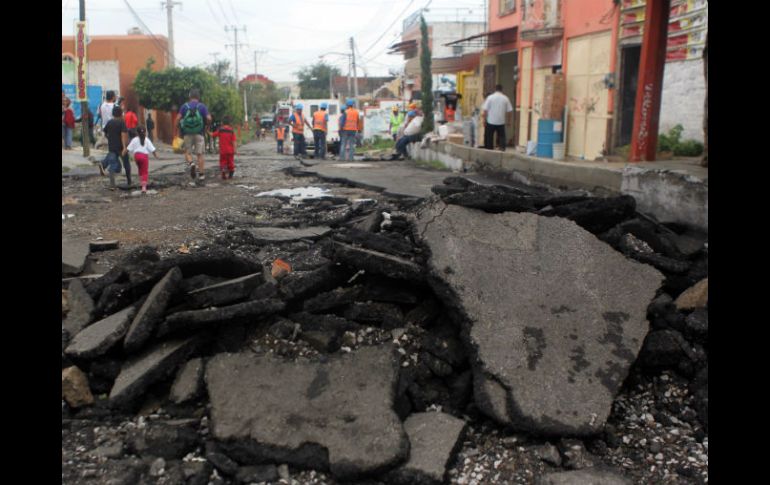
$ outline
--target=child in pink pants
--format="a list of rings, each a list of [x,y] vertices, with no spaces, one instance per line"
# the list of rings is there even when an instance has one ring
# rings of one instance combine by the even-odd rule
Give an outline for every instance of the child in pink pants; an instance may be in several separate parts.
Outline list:
[[[130,142],[126,150],[132,154],[137,165],[141,184],[141,191],[143,195],[147,193],[148,174],[149,164],[149,154],[152,153],[156,159],[159,159],[152,141],[147,138],[146,134],[146,130],[143,126],[139,126],[136,130],[138,134]]]

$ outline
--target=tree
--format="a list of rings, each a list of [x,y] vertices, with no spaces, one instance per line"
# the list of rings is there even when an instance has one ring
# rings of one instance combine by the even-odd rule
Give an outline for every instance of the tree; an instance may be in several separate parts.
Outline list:
[[[134,89],[141,105],[149,109],[155,109],[176,112],[182,104],[188,101],[189,90],[196,87],[201,93],[201,99],[207,106],[215,119],[220,119],[226,114],[231,115],[235,121],[243,118],[243,105],[237,90],[233,87],[220,84],[219,80],[212,74],[200,68],[168,68],[161,71],[152,71],[154,61],[150,60],[144,68],[138,72],[133,84]]]
[[[216,77],[220,84],[229,85],[234,85],[235,81],[234,77],[230,73],[230,62],[227,60],[221,60],[207,66],[206,71],[210,73]]]
[[[421,69],[422,105],[424,116],[421,132],[424,134],[432,132],[434,128],[433,99],[432,84],[431,61],[431,53],[429,45],[428,32],[428,28],[424,18],[421,15],[421,23],[420,27],[421,33],[420,58]]]
[[[272,107],[282,97],[272,81],[265,84],[259,82],[242,84],[242,88],[246,90],[249,109],[249,113],[256,115],[262,112],[271,111]]]
[[[300,93],[300,98],[305,99],[326,99],[329,95],[330,76],[333,78],[341,74],[340,70],[333,66],[327,64],[322,61],[320,61],[315,64],[303,67],[301,70],[295,73],[299,79]]]

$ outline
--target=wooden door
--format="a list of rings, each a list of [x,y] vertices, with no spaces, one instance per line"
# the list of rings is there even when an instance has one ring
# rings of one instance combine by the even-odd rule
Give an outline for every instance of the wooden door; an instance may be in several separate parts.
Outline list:
[[[522,49],[522,59],[520,73],[520,80],[521,86],[519,106],[516,108],[519,114],[519,128],[518,145],[525,147],[529,138],[529,122],[531,111],[531,84],[532,62],[532,47],[527,47]]]
[[[607,124],[610,117],[608,113],[608,90],[603,80],[610,71],[611,31],[569,39],[567,58],[567,100],[569,108],[567,151],[568,155],[591,160],[601,157],[606,145]]]

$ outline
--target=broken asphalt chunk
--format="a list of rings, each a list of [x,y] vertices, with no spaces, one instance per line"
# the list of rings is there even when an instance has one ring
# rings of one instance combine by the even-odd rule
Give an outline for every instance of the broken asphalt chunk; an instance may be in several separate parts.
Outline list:
[[[219,306],[247,298],[263,280],[262,272],[252,274],[234,279],[229,280],[194,290],[188,293],[187,299],[192,306],[199,308],[211,306]]]
[[[331,228],[327,226],[312,226],[314,227],[296,228],[262,227],[250,229],[249,232],[256,243],[277,243],[297,241],[304,239],[313,240],[319,239],[330,232]]]
[[[199,342],[198,336],[188,338],[165,341],[147,349],[140,354],[130,357],[123,365],[110,392],[109,399],[112,406],[119,407],[127,407],[140,397],[149,386],[173,374],[177,368],[196,348]]]
[[[386,471],[406,459],[409,452],[409,440],[393,408],[399,365],[392,346],[365,347],[355,352],[332,357],[326,363],[312,362],[303,359],[293,362],[284,361],[268,355],[259,356],[250,352],[237,354],[218,354],[207,363],[205,378],[211,402],[211,433],[229,455],[242,464],[284,463],[301,468],[328,470],[339,480],[352,480]]]
[[[67,300],[68,310],[66,318],[63,323],[64,329],[72,336],[76,335],[93,321],[95,306],[94,301],[79,279],[73,279],[68,286],[68,295]]]
[[[338,261],[356,269],[362,269],[369,273],[383,275],[394,279],[414,281],[420,281],[424,279],[424,274],[423,269],[420,265],[406,259],[376,251],[356,247],[342,243],[335,243],[333,247],[335,261]]]
[[[232,305],[199,310],[182,311],[168,315],[165,320],[159,327],[157,336],[163,336],[177,332],[187,332],[196,331],[214,325],[233,323],[247,319],[254,319],[278,313],[285,308],[285,304],[282,300],[270,299],[244,302]]]
[[[130,306],[89,326],[76,334],[65,351],[69,357],[87,359],[95,358],[106,353],[125,336],[136,312],[136,306]]]
[[[151,336],[165,312],[168,304],[182,280],[182,274],[178,267],[174,267],[155,285],[137,312],[124,340],[124,349],[128,352],[134,352],[140,349]]]
[[[404,429],[409,437],[410,445],[409,459],[405,463],[394,470],[387,476],[388,482],[407,485],[438,485],[444,482],[447,467],[453,457],[462,445],[462,439],[466,425],[464,421],[442,412],[427,412],[411,414],[404,423]]]
[[[474,350],[475,402],[484,413],[519,430],[540,434],[590,435],[599,431],[609,415],[612,403],[640,349],[647,331],[646,310],[662,280],[662,275],[653,268],[629,260],[571,221],[525,213],[490,214],[457,206],[437,204],[420,214],[419,227],[430,250],[431,283],[447,305],[464,318],[466,344]],[[490,261],[495,263],[479,266],[480,261]]]

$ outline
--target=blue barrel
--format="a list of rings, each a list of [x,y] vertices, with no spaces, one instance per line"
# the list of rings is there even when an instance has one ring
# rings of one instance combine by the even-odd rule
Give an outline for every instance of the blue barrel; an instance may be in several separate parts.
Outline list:
[[[553,151],[552,147],[553,143],[559,143],[563,141],[563,133],[561,120],[554,120],[540,119],[538,122],[538,142],[536,152],[536,157],[549,158],[553,158]],[[557,122],[560,126],[556,126]]]

